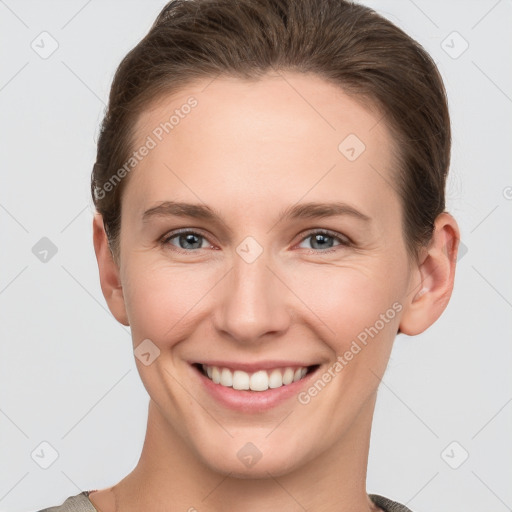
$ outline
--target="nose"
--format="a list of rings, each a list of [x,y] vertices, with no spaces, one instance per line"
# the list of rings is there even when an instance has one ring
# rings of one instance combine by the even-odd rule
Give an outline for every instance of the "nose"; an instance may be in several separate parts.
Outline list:
[[[217,331],[224,335],[230,337],[240,343],[260,343],[272,337],[278,337],[288,330],[291,319],[291,313],[290,292],[279,276],[277,271],[269,265],[269,261],[265,252],[254,261],[249,263],[239,256],[235,255],[233,267],[223,281],[213,318]]]

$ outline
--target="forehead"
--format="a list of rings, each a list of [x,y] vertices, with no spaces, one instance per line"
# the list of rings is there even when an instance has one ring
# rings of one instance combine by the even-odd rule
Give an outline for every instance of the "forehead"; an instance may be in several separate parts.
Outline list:
[[[136,125],[134,149],[141,148],[150,138],[152,147],[132,172],[124,199],[139,211],[158,200],[174,199],[217,200],[216,206],[253,208],[279,202],[278,208],[286,203],[296,203],[302,196],[309,200],[336,200],[349,194],[355,202],[366,200],[375,213],[389,205],[389,194],[394,192],[392,172],[395,152],[392,138],[380,112],[372,110],[345,94],[341,88],[325,81],[318,76],[295,73],[280,73],[253,81],[224,77],[197,81],[179,92],[160,99],[141,115]]]

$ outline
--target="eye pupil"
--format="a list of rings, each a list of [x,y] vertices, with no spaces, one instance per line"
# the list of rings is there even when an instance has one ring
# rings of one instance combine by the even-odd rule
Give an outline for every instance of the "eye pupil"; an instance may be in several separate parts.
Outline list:
[[[314,240],[312,244],[313,248],[318,248],[313,246],[315,246],[315,244],[319,244],[320,248],[331,247],[332,247],[332,245],[333,237],[330,236],[325,234],[319,233],[313,236]],[[331,242],[331,243],[328,242],[329,238]],[[327,243],[326,241],[327,238]]]
[[[180,247],[184,249],[189,248],[187,249],[194,248],[200,248],[201,244],[200,237],[191,233],[187,234],[183,234],[179,236],[179,241]],[[186,244],[197,245],[199,246],[197,246],[191,247]],[[185,239],[185,243],[181,243]]]

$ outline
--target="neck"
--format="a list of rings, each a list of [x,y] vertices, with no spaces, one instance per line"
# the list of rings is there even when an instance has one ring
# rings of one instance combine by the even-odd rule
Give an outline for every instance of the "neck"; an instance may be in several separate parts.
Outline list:
[[[340,441],[299,468],[277,477],[268,473],[268,478],[239,478],[217,473],[200,461],[191,448],[167,422],[154,402],[150,400],[146,435],[140,459],[135,469],[114,487],[118,511],[129,512],[137,510],[176,510],[208,512],[223,512],[229,502],[229,509],[256,512],[263,510],[279,510],[283,512],[293,512],[307,510],[313,512],[338,512],[379,510],[369,499],[366,493],[366,471],[372,418],[376,396],[371,398]]]

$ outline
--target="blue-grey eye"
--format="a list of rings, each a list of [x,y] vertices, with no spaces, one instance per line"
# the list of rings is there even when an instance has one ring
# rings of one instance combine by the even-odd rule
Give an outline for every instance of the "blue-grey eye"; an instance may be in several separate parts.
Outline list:
[[[182,249],[190,249],[190,250],[202,248],[202,243],[206,240],[203,236],[193,232],[181,232],[183,233],[178,233],[171,236],[166,239],[165,242],[177,246]],[[175,239],[179,240],[178,241],[178,246],[170,241]]]
[[[312,249],[320,251],[333,248],[334,246],[341,245],[347,245],[347,242],[341,238],[323,231],[317,231],[308,234],[303,240],[301,244],[303,243],[308,240],[311,240],[310,244]],[[299,247],[304,247],[301,245],[299,245]],[[336,240],[339,243],[335,243]]]

